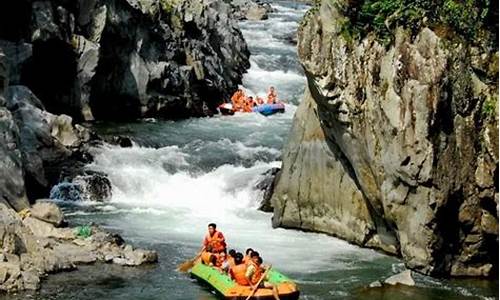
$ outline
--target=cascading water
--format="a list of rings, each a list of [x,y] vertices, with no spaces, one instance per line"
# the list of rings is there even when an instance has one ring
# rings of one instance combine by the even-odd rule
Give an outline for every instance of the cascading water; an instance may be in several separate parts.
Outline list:
[[[304,91],[305,81],[296,54],[295,46],[289,42],[308,6],[294,2],[281,1],[273,3],[275,10],[267,21],[241,22],[242,31],[251,49],[251,68],[244,78],[243,87],[248,93],[264,95],[269,85],[276,86],[280,98],[288,102],[285,113],[266,117],[256,114],[237,114],[233,116],[196,119],[174,122],[170,121],[142,122],[123,124],[98,124],[96,128],[102,135],[129,135],[134,141],[134,147],[126,148],[107,146],[95,149],[95,161],[87,168],[108,174],[114,193],[109,201],[102,203],[64,203],[64,209],[73,224],[95,222],[120,233],[131,243],[159,251],[159,264],[151,269],[125,269],[108,266],[105,272],[96,275],[89,271],[93,279],[78,280],[78,275],[56,275],[50,278],[41,293],[49,298],[111,299],[215,299],[210,291],[190,281],[188,277],[175,271],[175,266],[198,251],[208,223],[215,222],[225,234],[230,247],[241,251],[248,246],[257,249],[266,261],[298,281],[304,299],[341,299],[382,297],[360,289],[373,281],[392,275],[393,269],[399,270],[403,268],[399,261],[370,250],[359,248],[332,237],[271,227],[271,215],[256,210],[262,192],[254,187],[265,171],[279,165],[281,149],[286,139],[296,107]],[[435,294],[450,298],[476,293],[475,287],[455,288],[454,283],[438,281],[418,276],[418,285],[427,287],[423,293],[418,289],[402,292],[394,290],[392,299],[400,298],[429,299]]]

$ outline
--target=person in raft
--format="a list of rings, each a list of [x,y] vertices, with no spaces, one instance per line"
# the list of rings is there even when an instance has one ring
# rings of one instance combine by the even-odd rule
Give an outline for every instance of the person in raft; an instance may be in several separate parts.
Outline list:
[[[272,86],[270,86],[267,97],[267,104],[276,104],[278,102],[277,98],[277,94],[275,88]]]
[[[208,232],[204,239],[203,244],[205,251],[217,254],[222,252],[226,250],[226,244],[224,236],[221,232],[216,230],[216,224],[211,222],[208,226]]]
[[[231,98],[231,101],[233,106],[233,110],[236,111],[242,111],[244,107],[244,102],[245,104],[246,97],[242,89],[238,89],[233,95]]]
[[[255,104],[255,102],[252,96],[249,96],[246,100],[245,102],[243,111],[248,113],[253,111],[253,108]]]
[[[254,251],[248,252],[251,258],[246,264],[243,260],[243,254],[237,253],[235,257],[235,266],[231,267],[229,271],[229,277],[233,280],[238,284],[244,286],[250,286],[251,290],[257,288],[257,284],[265,273],[265,269],[262,264],[263,261],[258,252]],[[273,297],[278,300],[280,299],[277,288],[275,285],[267,281],[267,278],[265,278],[259,284],[258,288],[272,289]]]

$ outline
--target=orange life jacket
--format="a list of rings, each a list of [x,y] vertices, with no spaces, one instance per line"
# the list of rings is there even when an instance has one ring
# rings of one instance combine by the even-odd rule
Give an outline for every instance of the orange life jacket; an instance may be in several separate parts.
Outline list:
[[[227,259],[229,267],[231,268],[236,265],[235,262],[234,258],[230,256],[229,255]]]
[[[231,98],[231,99],[233,106],[233,110],[236,111],[243,109],[244,103],[246,98],[243,92],[236,91]]]
[[[247,112],[252,112],[253,110],[254,102],[253,98],[251,101],[249,98],[247,98],[244,103],[244,111]]]
[[[224,237],[222,233],[218,231],[215,231],[212,237],[208,233],[207,234],[204,241],[205,248],[209,245],[213,246],[212,247],[212,252],[215,253],[219,253],[223,251],[226,247],[226,245]],[[222,241],[218,241],[217,239],[222,239]]]
[[[250,260],[250,256],[246,255],[242,258],[244,259],[241,261],[245,264],[249,264],[248,263]]]
[[[252,284],[256,285],[262,276],[263,275],[262,268],[256,264],[252,261],[249,263],[251,264],[255,267],[255,271],[252,276],[251,279]]]
[[[212,253],[205,251],[201,254],[201,259],[202,261],[205,265],[209,265],[211,262]]]
[[[240,285],[248,286],[250,284],[249,283],[245,275],[247,267],[247,265],[243,263],[242,263],[231,268],[230,271],[231,277]]]

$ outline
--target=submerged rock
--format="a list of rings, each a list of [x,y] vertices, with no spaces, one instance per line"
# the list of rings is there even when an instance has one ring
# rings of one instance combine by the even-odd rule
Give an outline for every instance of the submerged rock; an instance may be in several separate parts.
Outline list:
[[[412,286],[416,285],[411,275],[411,271],[410,270],[406,270],[398,274],[392,276],[388,278],[384,281],[385,284],[394,285],[400,284],[403,285]]]
[[[283,165],[272,196],[274,210],[273,225],[328,233],[360,245],[379,249],[402,257],[408,267],[431,275],[476,276],[489,276],[498,270],[498,225],[498,177],[498,68],[490,67],[498,64],[498,45],[493,43],[493,35],[487,32],[473,42],[465,40],[451,40],[441,32],[424,26],[412,34],[400,26],[390,30],[394,39],[386,46],[372,33],[359,39],[351,37],[343,30],[354,2],[341,1],[337,4],[324,0],[307,14],[299,30],[298,53],[309,83],[304,98],[298,107],[289,139],[283,153]]]
[[[377,281],[379,280],[375,281],[369,284],[369,287],[372,288],[379,288],[383,286],[383,284],[379,281]]]
[[[50,198],[53,199],[68,201],[105,201],[111,198],[112,192],[111,183],[105,174],[98,172],[85,170],[80,174],[68,179],[53,186],[50,192]]]

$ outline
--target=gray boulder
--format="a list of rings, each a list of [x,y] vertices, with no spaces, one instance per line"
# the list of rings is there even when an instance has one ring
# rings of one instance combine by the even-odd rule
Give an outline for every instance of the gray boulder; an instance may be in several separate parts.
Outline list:
[[[384,281],[385,284],[392,285],[397,285],[397,284],[410,286],[414,286],[415,282],[412,277],[411,272],[410,270],[406,270],[398,274],[392,276],[388,278]]]
[[[5,93],[8,83],[8,69],[6,59],[0,49],[0,202],[1,202],[17,210],[21,210],[29,206],[28,200],[25,189],[22,154],[19,148],[19,130],[10,111],[6,107]]]
[[[269,13],[274,11],[274,10],[269,2],[262,1],[246,0],[231,0],[231,6],[233,11],[232,14],[236,19],[241,20],[245,20],[256,21],[268,19]]]
[[[31,216],[42,221],[49,223],[57,227],[61,226],[63,224],[64,220],[63,214],[60,208],[54,203],[50,201],[44,200],[37,200],[36,202],[30,209]]]

